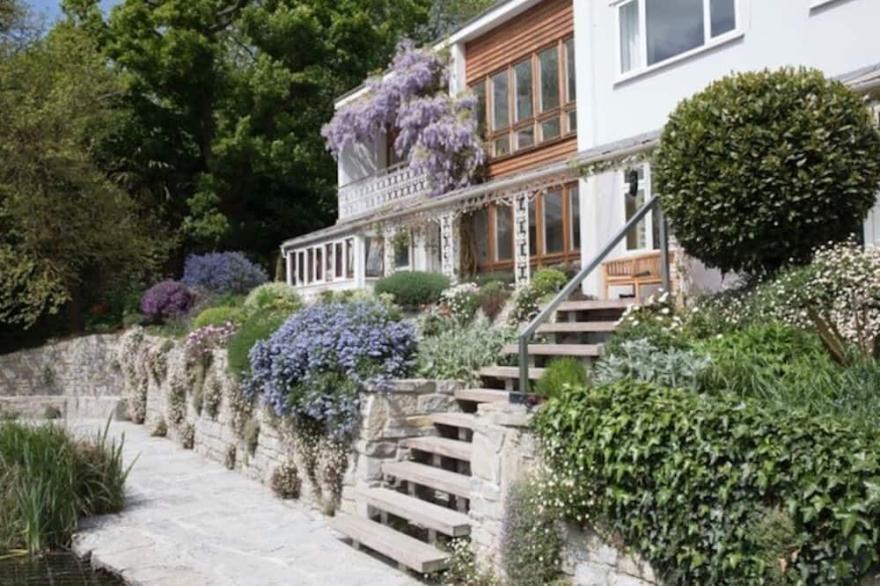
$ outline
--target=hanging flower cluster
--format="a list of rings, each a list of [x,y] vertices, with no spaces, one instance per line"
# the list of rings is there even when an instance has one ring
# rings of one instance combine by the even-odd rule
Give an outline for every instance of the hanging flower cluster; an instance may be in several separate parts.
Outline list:
[[[476,104],[475,97],[468,95],[453,98],[448,95],[448,78],[446,66],[439,56],[431,51],[416,48],[410,40],[400,43],[388,74],[367,81],[367,96],[340,108],[332,120],[321,130],[328,147],[335,156],[353,144],[368,142],[394,128],[398,133],[393,146],[399,156],[408,158],[410,168],[427,176],[432,187],[432,194],[437,195],[469,184],[483,163],[485,158],[474,113]]]

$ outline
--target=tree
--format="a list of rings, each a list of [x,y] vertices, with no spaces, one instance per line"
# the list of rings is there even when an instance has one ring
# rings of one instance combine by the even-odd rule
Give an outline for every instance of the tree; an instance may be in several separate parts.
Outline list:
[[[124,279],[147,272],[161,259],[162,248],[149,234],[150,230],[140,221],[131,198],[106,178],[91,160],[89,137],[112,116],[112,100],[122,89],[98,55],[90,39],[74,29],[62,26],[31,46],[0,61],[0,323],[27,329],[42,317],[67,306],[75,318],[83,292],[80,287],[87,275],[92,279],[88,288],[96,289],[115,279]]]
[[[792,263],[808,263],[816,246],[848,238],[858,228],[874,202],[880,180],[880,136],[862,99],[839,82],[827,80],[819,70],[791,69],[740,74],[723,78],[678,106],[665,127],[653,166],[662,203],[677,239],[688,253],[723,271],[740,271],[759,277]]]

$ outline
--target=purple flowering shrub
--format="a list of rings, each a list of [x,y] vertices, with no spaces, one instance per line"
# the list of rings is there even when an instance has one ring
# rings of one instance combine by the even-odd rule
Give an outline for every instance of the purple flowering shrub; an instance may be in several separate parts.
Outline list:
[[[141,299],[140,306],[141,313],[153,321],[161,321],[168,318],[184,316],[192,306],[194,297],[185,284],[171,280],[166,280],[154,285],[145,292]]]
[[[243,294],[264,283],[268,280],[268,275],[260,266],[252,262],[241,252],[219,252],[200,255],[191,255],[185,260],[184,273],[182,281],[190,287],[213,294]]]
[[[368,90],[366,97],[339,108],[332,120],[321,130],[329,149],[335,156],[354,143],[371,141],[375,137],[396,128],[398,132],[394,147],[399,156],[408,157],[410,168],[419,173],[425,173],[431,183],[433,194],[439,194],[469,184],[485,160],[475,113],[476,99],[471,95],[450,98],[448,90],[448,71],[445,63],[435,52],[416,48],[410,40],[399,44],[388,75],[367,80]]]
[[[382,390],[387,387],[391,379],[405,375],[410,371],[416,348],[416,337],[412,324],[399,320],[387,306],[375,301],[359,301],[350,303],[316,304],[293,315],[267,340],[258,342],[250,351],[251,374],[246,391],[257,396],[279,416],[288,415],[305,422],[316,424],[335,439],[349,435],[357,420],[360,403],[360,393],[368,389]]]

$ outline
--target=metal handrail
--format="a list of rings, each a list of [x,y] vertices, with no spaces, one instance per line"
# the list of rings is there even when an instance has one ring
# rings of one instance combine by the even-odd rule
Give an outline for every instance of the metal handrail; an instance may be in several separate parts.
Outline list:
[[[645,203],[591,261],[582,268],[538,314],[522,331],[518,336],[519,356],[519,389],[521,393],[529,393],[529,367],[528,344],[541,325],[545,323],[556,310],[605,259],[637,224],[656,208],[659,213],[659,228],[661,263],[661,275],[662,285],[665,290],[670,291],[670,277],[668,257],[668,231],[665,218],[659,205],[659,196],[653,196],[649,201]]]

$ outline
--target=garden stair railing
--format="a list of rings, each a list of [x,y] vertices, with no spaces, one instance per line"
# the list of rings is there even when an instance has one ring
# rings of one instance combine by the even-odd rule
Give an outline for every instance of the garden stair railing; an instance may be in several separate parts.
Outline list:
[[[596,256],[579,271],[518,335],[519,373],[519,393],[528,394],[530,385],[529,372],[530,365],[529,354],[529,343],[541,325],[545,324],[563,302],[569,298],[589,275],[599,268],[606,259],[626,236],[629,231],[633,229],[651,212],[658,211],[662,286],[665,291],[670,291],[668,227],[657,195],[648,200],[609,241]]]

